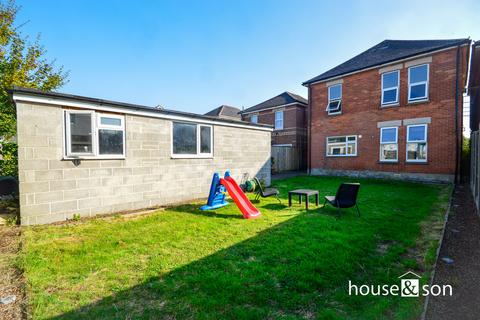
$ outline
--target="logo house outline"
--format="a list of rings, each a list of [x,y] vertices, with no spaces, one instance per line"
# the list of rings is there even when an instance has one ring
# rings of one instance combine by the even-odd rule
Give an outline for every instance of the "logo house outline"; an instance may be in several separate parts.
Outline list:
[[[401,296],[404,297],[419,297],[420,291],[420,283],[419,278],[420,280],[421,276],[411,271],[407,271],[407,272],[398,277],[401,281]],[[408,275],[408,276],[411,276],[407,278],[404,278]]]

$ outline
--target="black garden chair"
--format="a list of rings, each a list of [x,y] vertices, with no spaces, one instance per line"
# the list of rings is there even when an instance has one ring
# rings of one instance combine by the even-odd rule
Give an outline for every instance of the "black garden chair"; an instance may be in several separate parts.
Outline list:
[[[273,196],[278,200],[281,205],[281,201],[278,196],[280,192],[279,193],[278,189],[273,188],[269,188],[263,189],[258,178],[254,177],[254,180],[257,187],[256,193],[255,200],[259,200],[260,197],[265,198]]]
[[[342,183],[339,187],[335,196],[325,196],[324,207],[325,207],[326,202],[335,207],[338,208],[338,213],[340,216],[341,208],[345,208],[356,207],[358,215],[360,216],[360,211],[357,204],[357,197],[360,186],[360,183]]]

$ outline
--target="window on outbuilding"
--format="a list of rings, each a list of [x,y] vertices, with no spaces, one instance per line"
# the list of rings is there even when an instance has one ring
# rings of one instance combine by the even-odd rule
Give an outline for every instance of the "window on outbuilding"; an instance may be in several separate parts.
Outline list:
[[[337,84],[328,87],[328,104],[326,110],[327,111],[329,115],[337,114],[341,114],[342,84]]]
[[[423,65],[413,66],[408,69],[408,82],[409,80],[408,89],[408,100],[411,101],[425,100],[428,99],[429,70],[429,64],[425,64]]]
[[[209,157],[213,156],[213,140],[212,127],[213,126],[186,122],[173,122],[173,128],[172,133],[173,137],[172,142],[172,157],[180,158],[183,157]]]
[[[252,115],[250,118],[250,122],[253,123],[258,123],[258,115]]]
[[[125,155],[125,133],[124,116],[99,113],[92,111],[65,110],[65,156],[68,158],[123,158]]]
[[[399,99],[398,100],[399,94],[399,70],[390,72],[384,73],[383,72],[381,81],[382,83],[382,100],[381,105],[389,105],[398,103]]]

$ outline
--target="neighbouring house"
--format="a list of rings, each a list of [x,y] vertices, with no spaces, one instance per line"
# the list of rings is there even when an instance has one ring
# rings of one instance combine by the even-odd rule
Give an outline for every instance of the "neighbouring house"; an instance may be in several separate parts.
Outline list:
[[[284,92],[272,98],[244,110],[240,112],[243,120],[253,123],[258,123],[272,125],[274,128],[271,138],[273,163],[273,170],[278,171],[301,170],[306,169],[307,160],[306,156],[307,144],[306,109],[308,105],[308,101],[299,95],[288,92]]]
[[[470,125],[471,131],[478,131],[480,122],[480,42],[478,41],[474,43],[472,48],[471,61],[470,73],[468,93],[470,97]]]
[[[462,142],[462,117],[463,93],[466,83],[471,39],[452,39],[448,40],[386,40],[330,70],[303,83],[309,90],[308,127],[309,132],[308,163],[310,173],[315,175],[334,174],[450,182],[459,174],[459,161]]]
[[[241,120],[241,116],[239,113],[241,110],[238,108],[231,106],[225,105],[221,105],[221,106],[214,109],[204,114],[208,116],[225,119]]]
[[[72,95],[21,88],[14,88],[11,93],[17,109],[17,129],[21,224],[27,225],[41,224],[70,219],[76,215],[89,216],[167,205],[207,197],[213,173],[230,170],[234,178],[241,179],[244,173],[263,179],[266,184],[270,184],[270,146],[272,127],[228,119],[213,119],[207,116]]]

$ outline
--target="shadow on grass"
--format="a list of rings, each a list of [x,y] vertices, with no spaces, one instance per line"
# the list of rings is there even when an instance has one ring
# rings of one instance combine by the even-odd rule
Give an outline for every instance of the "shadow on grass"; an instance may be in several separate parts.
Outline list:
[[[397,305],[402,301],[399,297],[348,296],[348,280],[357,283],[390,283],[397,280],[397,276],[405,272],[402,255],[408,247],[414,245],[419,233],[418,223],[427,216],[431,205],[437,199],[433,190],[420,185],[405,184],[391,192],[390,183],[375,183],[363,197],[371,202],[361,208],[364,219],[359,219],[354,210],[343,210],[341,219],[337,219],[336,208],[320,208],[308,211],[298,210],[295,216],[268,229],[258,232],[255,236],[163,274],[145,279],[142,283],[127,289],[115,292],[115,284],[108,283],[104,278],[98,286],[105,285],[104,292],[114,292],[111,296],[89,298],[88,293],[78,293],[95,302],[52,318],[57,319],[222,319],[306,318],[335,319],[345,318],[368,319],[394,318]],[[243,219],[240,214],[226,214],[214,212],[200,212],[197,205],[176,206],[175,211],[198,215]],[[152,253],[153,262],[149,262],[147,274],[158,274],[155,262],[160,265],[166,263],[158,253]],[[395,241],[399,245],[393,250],[378,255],[377,246],[386,241]],[[316,179],[310,178],[298,182],[295,177],[289,184],[315,187]],[[329,183],[323,189],[332,192],[337,187],[339,179],[321,178]],[[274,210],[284,209],[285,205],[268,203],[263,208]],[[410,301],[415,304],[421,309],[421,300]],[[291,185],[281,185],[282,190],[292,189]],[[64,298],[53,293],[52,300]],[[77,293],[68,292],[74,297],[66,298],[74,300]],[[378,201],[379,193],[387,196]],[[392,211],[392,207],[398,208],[400,214]],[[120,274],[117,282],[123,283]]]
[[[270,203],[263,206],[261,207],[270,210],[283,210],[287,208],[288,208],[288,206],[284,204],[276,203]]]
[[[237,318],[275,318],[283,314],[298,317],[305,313],[317,315],[326,308],[325,299],[319,299],[326,291],[339,289],[346,284],[351,274],[355,272],[359,264],[369,264],[366,257],[372,246],[367,237],[354,232],[346,232],[341,230],[354,226],[361,230],[358,220],[338,222],[318,215],[299,214],[295,217],[261,232],[256,236],[160,276],[149,278],[143,283],[99,300],[91,304],[53,318],[58,319],[111,319],[126,318],[139,319],[166,318],[171,319],[195,318],[222,319]],[[198,212],[188,208],[186,212],[198,214]],[[330,233],[329,229],[334,230],[334,239]]]
[[[177,211],[194,215],[209,217],[215,218],[234,219],[243,219],[243,216],[240,214],[224,214],[220,212],[217,210],[211,210],[203,211],[199,209],[201,205],[195,204],[187,204],[183,205],[174,207],[175,211]],[[229,203],[229,206],[233,204]],[[235,205],[234,202],[233,205]]]

